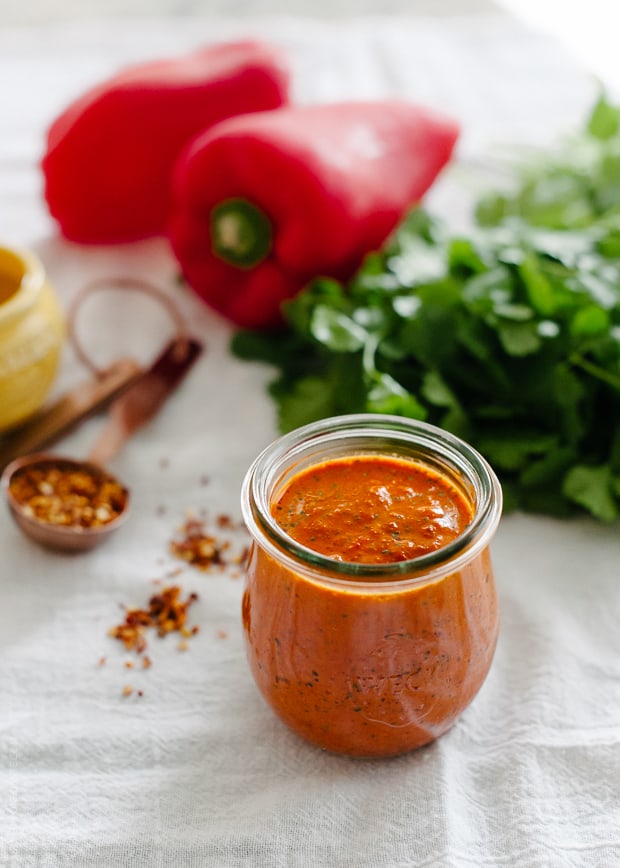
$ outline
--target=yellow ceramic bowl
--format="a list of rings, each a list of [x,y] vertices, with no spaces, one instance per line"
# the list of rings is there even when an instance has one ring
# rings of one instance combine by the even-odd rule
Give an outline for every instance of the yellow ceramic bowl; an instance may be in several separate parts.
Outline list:
[[[0,433],[27,419],[41,406],[51,387],[56,374],[65,333],[64,319],[53,288],[48,281],[40,260],[33,253],[0,247]]]

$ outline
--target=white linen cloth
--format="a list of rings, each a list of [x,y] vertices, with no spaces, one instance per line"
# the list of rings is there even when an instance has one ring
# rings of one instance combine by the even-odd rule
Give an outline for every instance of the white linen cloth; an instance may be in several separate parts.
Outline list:
[[[620,542],[617,526],[516,515],[503,518],[493,548],[502,614],[501,635],[492,671],[477,698],[451,731],[428,748],[390,761],[358,761],[325,754],[290,734],[262,701],[251,679],[244,656],[239,611],[242,583],[233,568],[207,574],[186,566],[178,577],[167,544],[189,509],[239,517],[239,488],[248,463],[276,435],[273,408],[264,391],[270,371],[234,360],[227,351],[231,328],[175,283],[176,269],[162,240],[115,248],[82,248],[59,240],[42,204],[37,167],[46,125],[70,98],[126,62],[186,50],[205,41],[244,35],[269,37],[290,51],[297,98],[304,101],[397,95],[445,107],[464,122],[459,163],[444,176],[430,202],[455,222],[463,218],[480,162],[496,143],[544,143],[580,122],[596,87],[557,47],[500,16],[452,19],[364,20],[343,22],[174,20],[68,25],[0,32],[0,243],[32,247],[40,254],[64,304],[92,277],[134,275],[162,284],[177,300],[207,347],[205,355],[157,418],[130,442],[111,467],[134,490],[131,520],[106,545],[84,556],[53,555],[24,538],[5,512],[0,521],[0,864],[11,868],[201,866],[259,868],[361,868],[521,866],[620,866]],[[189,619],[201,628],[183,654],[172,636],[150,640],[151,670],[124,669],[129,656],[106,632],[122,619],[122,606],[144,606],[156,578],[200,594]],[[93,353],[101,360],[133,352],[146,361],[167,337],[168,322],[141,298],[115,296],[90,323]],[[57,447],[65,454],[84,457],[103,423],[94,418]],[[68,347],[56,392],[87,376]],[[144,695],[121,696],[126,683]]]

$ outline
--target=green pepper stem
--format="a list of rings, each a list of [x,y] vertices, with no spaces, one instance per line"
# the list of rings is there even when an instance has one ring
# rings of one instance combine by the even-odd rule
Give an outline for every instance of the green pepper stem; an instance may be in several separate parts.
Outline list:
[[[254,204],[243,198],[229,198],[220,203],[212,210],[210,225],[212,250],[215,255],[231,265],[243,269],[250,269],[267,257],[272,247],[272,224],[266,214]]]

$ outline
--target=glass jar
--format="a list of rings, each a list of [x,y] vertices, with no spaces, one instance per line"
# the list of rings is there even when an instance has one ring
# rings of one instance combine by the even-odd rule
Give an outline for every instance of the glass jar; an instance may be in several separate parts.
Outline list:
[[[65,332],[64,320],[54,290],[47,280],[42,264],[33,253],[0,248],[0,432],[10,428],[27,419],[41,406],[55,379]]]
[[[242,512],[252,538],[242,608],[248,662],[263,697],[282,720],[299,735],[328,751],[362,757],[397,755],[428,743],[447,731],[476,695],[490,669],[498,634],[498,604],[489,547],[501,514],[502,498],[499,482],[486,461],[467,443],[434,426],[401,417],[361,414],[326,419],[289,433],[266,448],[249,469],[242,488]],[[471,520],[463,531],[443,547],[410,560],[369,564],[340,561],[303,546],[285,532],[272,516],[272,505],[291,479],[310,467],[349,456],[390,456],[407,460],[442,477],[469,501]]]

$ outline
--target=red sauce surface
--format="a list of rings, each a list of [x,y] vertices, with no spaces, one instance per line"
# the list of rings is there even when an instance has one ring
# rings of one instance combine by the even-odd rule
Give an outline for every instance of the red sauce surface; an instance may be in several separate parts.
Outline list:
[[[462,568],[433,581],[406,584],[406,579],[389,587],[376,582],[354,586],[329,582],[330,574],[289,568],[255,544],[250,554],[243,608],[249,661],[258,686],[272,708],[296,733],[328,750],[358,756],[388,756],[419,747],[445,733],[477,693],[491,665],[498,632],[498,608],[489,553],[486,549]],[[446,545],[467,527],[474,506],[449,479],[409,460],[372,455],[329,461],[313,466],[294,477],[272,503],[272,513],[284,531],[297,541],[336,560],[376,563],[402,561]]]
[[[445,477],[413,461],[387,456],[368,455],[333,460],[307,469],[294,477],[272,506],[272,514],[282,529],[296,541],[335,560],[371,564],[408,560],[441,548],[461,534],[472,518],[472,506],[461,491]]]

